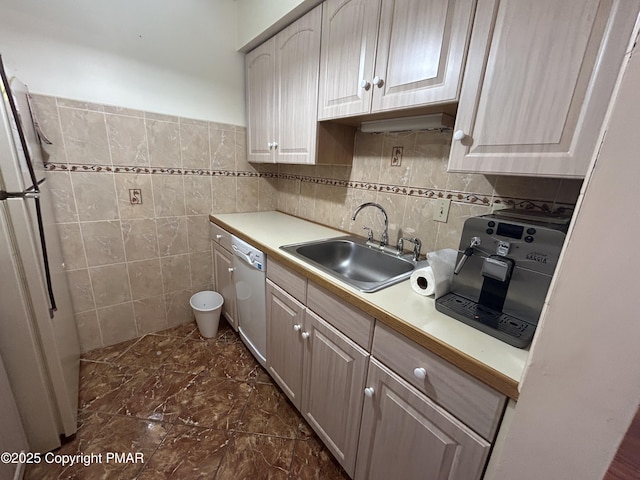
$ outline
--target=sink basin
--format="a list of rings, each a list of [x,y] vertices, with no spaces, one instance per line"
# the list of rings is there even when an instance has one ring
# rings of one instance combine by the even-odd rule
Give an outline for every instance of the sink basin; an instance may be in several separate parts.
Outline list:
[[[374,246],[369,246],[361,239],[354,237],[340,237],[336,238],[298,244],[282,246],[281,249],[309,263],[336,278],[363,292],[374,292],[404,280],[416,269],[418,264],[412,260],[387,253]]]

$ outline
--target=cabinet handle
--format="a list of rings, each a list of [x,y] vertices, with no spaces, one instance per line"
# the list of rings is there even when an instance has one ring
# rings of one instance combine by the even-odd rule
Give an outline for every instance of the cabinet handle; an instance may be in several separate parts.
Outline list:
[[[304,340],[306,340],[310,337],[310,333],[308,332],[303,332],[301,335]]]
[[[464,140],[467,136],[463,130],[458,130],[454,132],[453,136],[454,140],[459,141],[460,141]]]
[[[417,367],[419,368],[415,368],[413,372],[415,377],[421,380],[423,380],[426,378],[427,374],[426,369],[421,367]]]
[[[216,234],[215,236],[216,240],[220,240],[222,239],[222,235],[220,234]]]
[[[368,91],[371,87],[371,83],[368,81],[364,79],[362,79],[360,83],[361,88],[362,88],[366,91]]]
[[[375,390],[374,392],[374,388],[370,387],[368,387],[364,389],[364,393],[366,397],[371,398],[373,397]]]
[[[301,329],[301,325],[297,324],[296,323],[293,327],[293,329],[295,332],[299,332]]]
[[[268,142],[268,147],[270,151],[273,147],[273,143],[272,142]]]
[[[234,267],[228,267],[228,271],[229,273],[233,273],[235,269]]]
[[[378,88],[382,88],[382,87],[384,84],[384,80],[381,78],[377,76],[375,76],[372,81],[373,85],[377,86]]]
[[[278,144],[277,142],[273,142],[273,148],[276,149],[278,148]]]

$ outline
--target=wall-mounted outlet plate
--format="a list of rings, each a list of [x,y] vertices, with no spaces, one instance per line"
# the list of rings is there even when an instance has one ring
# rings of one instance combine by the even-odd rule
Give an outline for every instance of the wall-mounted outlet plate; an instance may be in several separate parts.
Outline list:
[[[402,161],[403,151],[403,147],[397,146],[396,147],[392,147],[391,166],[400,166]]]
[[[451,202],[451,199],[437,199],[434,211],[433,220],[436,221],[446,223],[448,219],[449,210]]]
[[[142,204],[142,200],[141,189],[129,189],[129,195],[130,203],[131,205],[135,205]]]

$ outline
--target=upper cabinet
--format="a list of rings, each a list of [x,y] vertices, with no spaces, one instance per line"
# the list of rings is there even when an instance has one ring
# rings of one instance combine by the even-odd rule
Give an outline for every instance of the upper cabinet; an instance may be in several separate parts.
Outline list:
[[[319,126],[317,120],[317,101],[319,70],[322,7],[319,6],[246,55],[247,153],[249,162],[310,164],[319,163],[350,163],[353,150],[353,131],[348,135],[341,135],[344,128],[352,131],[352,127]],[[328,141],[319,142],[322,136],[330,137]],[[318,150],[320,144],[329,151]]]
[[[247,153],[249,162],[255,162],[274,163],[277,150],[273,146],[276,137],[274,117],[275,93],[275,40],[271,39],[258,47],[246,55],[245,62],[246,95],[247,129]]]
[[[436,0],[326,0],[324,4],[322,23],[322,38],[318,119],[323,120],[457,101],[475,5],[475,0],[450,1]]]
[[[578,1],[532,0],[487,1],[479,0],[466,70],[461,92],[448,170],[493,174],[504,174],[577,178],[584,177],[599,140],[599,135],[638,13],[639,2],[632,0],[582,0]]]

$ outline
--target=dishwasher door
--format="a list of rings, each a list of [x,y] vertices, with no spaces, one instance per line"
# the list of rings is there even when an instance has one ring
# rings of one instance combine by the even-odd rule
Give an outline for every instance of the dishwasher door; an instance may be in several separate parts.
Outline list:
[[[266,366],[266,298],[265,293],[266,283],[266,256],[259,250],[236,237],[232,237],[233,264],[234,270],[233,275],[237,300],[238,331],[242,340],[262,366]]]

